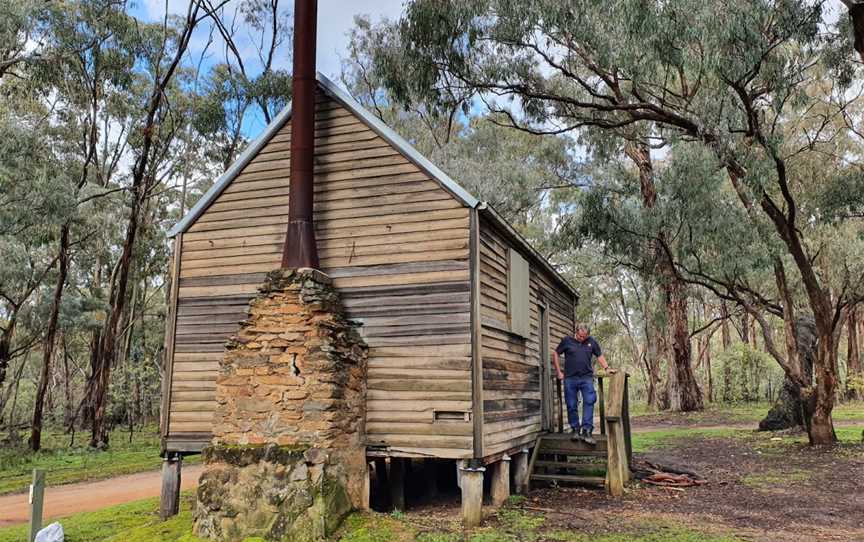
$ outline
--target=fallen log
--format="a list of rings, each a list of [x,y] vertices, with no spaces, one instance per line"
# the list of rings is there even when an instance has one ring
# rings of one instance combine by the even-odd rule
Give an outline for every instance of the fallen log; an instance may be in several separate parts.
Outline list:
[[[706,484],[707,480],[704,477],[693,471],[679,466],[674,466],[657,464],[646,461],[641,461],[633,466],[634,477],[639,480],[649,484],[668,487],[689,487]]]

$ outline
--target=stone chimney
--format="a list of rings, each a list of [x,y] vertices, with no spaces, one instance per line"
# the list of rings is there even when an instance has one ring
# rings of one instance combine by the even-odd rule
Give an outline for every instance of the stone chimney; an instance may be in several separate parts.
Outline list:
[[[363,438],[367,349],[354,324],[345,319],[340,299],[327,276],[313,269],[283,269],[270,272],[257,297],[250,302],[248,316],[227,346],[216,382],[217,407],[212,445],[203,451],[204,471],[200,478],[194,530],[197,535],[217,540],[236,540],[256,536],[271,540],[318,540],[330,535],[352,508],[368,508],[367,467]]]

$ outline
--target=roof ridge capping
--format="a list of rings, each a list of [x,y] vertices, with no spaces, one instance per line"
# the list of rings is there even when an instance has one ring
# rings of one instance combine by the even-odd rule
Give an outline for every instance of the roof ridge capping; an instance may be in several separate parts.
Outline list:
[[[476,209],[503,230],[511,239],[523,248],[578,299],[578,293],[567,280],[490,205],[477,199],[449,176],[431,162],[402,137],[359,103],[347,92],[338,86],[321,72],[317,72],[316,78],[321,88],[343,106],[356,115],[381,137],[396,148],[418,167],[437,181],[460,202],[467,207]],[[169,238],[186,231],[239,174],[291,117],[292,103],[288,103],[283,109],[248,146],[189,211],[168,233]]]

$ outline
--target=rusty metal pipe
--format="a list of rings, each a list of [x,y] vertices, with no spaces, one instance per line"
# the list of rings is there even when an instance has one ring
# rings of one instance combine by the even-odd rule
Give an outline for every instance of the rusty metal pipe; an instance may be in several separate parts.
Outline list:
[[[317,269],[319,265],[313,221],[314,129],[315,116],[317,0],[294,0],[294,38],[290,162],[289,205],[289,222],[283,249],[282,268],[308,267]]]

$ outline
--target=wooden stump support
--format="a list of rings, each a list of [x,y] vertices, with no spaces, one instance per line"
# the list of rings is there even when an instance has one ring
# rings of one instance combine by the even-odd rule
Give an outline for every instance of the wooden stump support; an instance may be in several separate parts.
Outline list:
[[[501,459],[493,464],[490,493],[492,504],[496,507],[503,505],[510,495],[510,468],[511,458],[505,454]]]
[[[430,458],[425,458],[423,461],[423,474],[425,486],[424,489],[424,497],[427,501],[435,499],[438,495],[437,460]]]
[[[167,453],[163,459],[162,472],[162,480],[160,502],[160,517],[163,521],[179,513],[179,499],[181,480],[182,455],[175,453]]]
[[[528,492],[529,470],[529,450],[526,448],[513,456],[513,462],[512,467],[514,471],[514,489],[517,494],[524,494]]]
[[[402,458],[390,457],[390,501],[393,510],[403,511],[406,509],[405,490],[406,464],[406,459]]]
[[[461,496],[461,506],[463,521],[463,527],[469,529],[478,526],[482,519],[483,483],[485,468],[473,461],[468,461],[462,460],[459,465]]]

